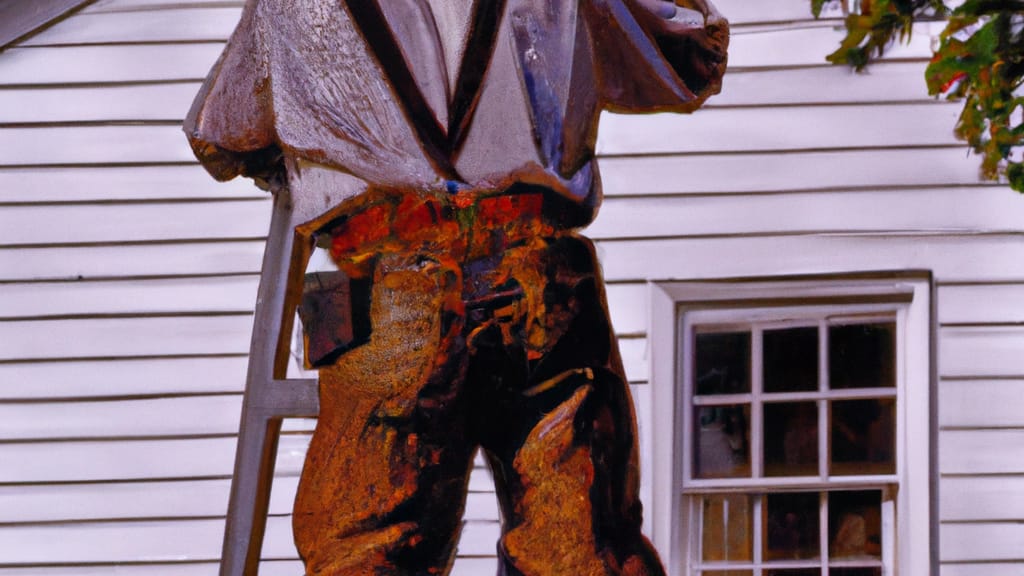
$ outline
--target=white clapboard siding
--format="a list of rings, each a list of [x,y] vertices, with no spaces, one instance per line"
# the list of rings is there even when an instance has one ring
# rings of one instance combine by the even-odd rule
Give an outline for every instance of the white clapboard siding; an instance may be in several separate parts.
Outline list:
[[[945,524],[940,527],[939,559],[944,562],[963,561],[986,561],[1011,560],[1024,563],[1024,523],[973,523],[969,524]]]
[[[207,275],[222,274],[259,274],[265,241],[200,242],[177,244],[131,244],[34,248],[0,249],[0,280],[10,281],[25,280],[59,280],[151,276]]]
[[[943,324],[1024,323],[1024,283],[1010,283],[1008,284],[987,284],[950,285],[940,287],[938,294],[940,303],[939,310],[939,322]],[[1019,205],[1023,203],[1017,198]]]
[[[61,26],[51,27],[22,42],[19,46],[43,46],[69,44],[91,44],[147,42],[218,41],[226,41],[239,19],[241,7],[186,7],[159,11],[114,13],[85,13]]]
[[[70,127],[49,126],[37,127],[0,128],[0,146],[5,152],[0,158],[0,165],[16,165],[113,164],[195,162],[195,157],[180,127],[175,125],[92,126]]]
[[[738,29],[731,35],[729,50],[729,67],[738,68],[822,65],[824,56],[838,48],[845,34],[842,27],[833,22],[819,22],[812,26],[803,27],[770,26],[751,29]],[[913,33],[908,43],[894,45],[885,53],[885,59],[928,59],[931,55],[931,38],[942,30],[942,26],[931,23],[916,23],[913,28]],[[728,82],[727,76],[723,83]]]
[[[0,441],[21,440],[166,436],[199,435],[231,435],[237,433],[242,400],[239,394],[132,400],[57,402],[22,404],[0,404]]]
[[[112,82],[136,82],[174,80],[202,80],[223,49],[224,42],[209,43],[135,46],[129,47],[108,45],[40,48],[11,48],[4,51],[0,63],[0,86],[8,85],[90,84]]]
[[[978,158],[968,154],[964,146],[945,148],[830,151],[784,153],[718,154],[605,158],[601,160],[601,171],[606,194],[610,196],[663,194],[719,194],[794,191],[822,191],[838,189],[882,189],[896,187],[929,187],[979,184]],[[897,172],[877,169],[880,161],[901,167]]]
[[[5,563],[18,564],[53,563],[83,563],[135,561],[140,558],[150,561],[170,562],[175,561],[208,560],[219,558],[224,521],[219,519],[143,521],[88,523],[71,526],[51,525],[7,527],[0,526],[0,545]],[[499,532],[497,522],[467,521],[463,529],[458,552],[467,555],[493,555]],[[286,559],[298,558],[291,538],[291,517],[270,517],[267,522],[267,534],[263,548],[263,558]],[[61,547],[52,546],[52,542],[64,542]]]
[[[948,477],[940,479],[939,494],[941,499],[940,514],[941,520],[945,522],[964,521],[1001,521],[1018,520],[1024,516],[1024,476],[1015,477],[998,476],[994,477]]]
[[[1017,281],[1024,277],[1024,244],[1020,235],[956,235],[952,234],[924,235],[907,234],[881,235],[820,234],[811,236],[774,236],[613,241],[599,243],[605,277],[612,280],[656,279],[661,280],[772,276],[783,274],[815,274],[898,269],[932,269],[937,277],[947,281]]]
[[[187,165],[113,167],[34,168],[0,168],[0,203],[87,202],[218,199],[245,198],[265,198],[269,195],[252,184],[251,180],[240,178],[227,182],[217,182],[197,164]]]
[[[240,8],[245,2],[241,0],[97,0],[81,10],[81,14],[85,14],[115,12],[128,11],[128,12],[154,10],[163,10],[168,8],[183,7],[228,6],[233,5]]]
[[[1021,562],[998,562],[985,561],[977,563],[951,563],[943,564],[940,572],[940,576],[1020,576]]]
[[[110,243],[120,241],[158,241],[192,239],[203,240],[223,238],[261,238],[267,234],[272,206],[268,198],[193,203],[183,202],[150,204],[50,205],[29,205],[9,207],[0,212],[0,246],[16,246],[22,244]]]
[[[1017,195],[999,187],[974,189],[953,188],[847,192],[823,192],[812,194],[762,194],[737,198],[725,196],[679,197],[610,198],[604,203],[598,218],[587,230],[587,235],[595,239],[650,237],[684,235],[792,233],[799,234],[820,231],[871,232],[904,231],[1024,232],[1024,204]]]
[[[970,475],[977,474],[1024,474],[1024,428],[1003,430],[947,430],[939,432],[939,471],[943,474]]]
[[[56,399],[122,396],[240,392],[244,387],[248,359],[240,355],[236,357],[196,357],[69,361],[55,362],[0,363],[0,400]]]
[[[946,380],[941,382],[939,388],[939,425],[948,428],[1007,428],[1011,427],[1024,428],[1024,413],[1019,404],[1024,395],[1024,378],[999,380]]]
[[[1000,327],[983,327],[970,327],[944,328],[940,331],[939,346],[939,374],[944,377],[1017,377],[1024,376],[1024,326]]]
[[[84,320],[37,320],[0,322],[0,340],[6,344],[0,349],[0,361],[75,358],[243,354],[248,352],[252,321],[251,314],[238,315],[183,317],[102,318]]]
[[[777,70],[756,69],[735,71],[727,75],[721,92],[708,101],[707,108],[717,108],[725,106],[749,106],[760,105],[776,107],[783,105],[824,103],[822,104],[858,103],[883,98],[885,102],[920,101],[929,98],[924,80],[925,62],[908,62],[898,61],[879,63],[860,73],[844,67],[813,67]]]
[[[35,317],[113,314],[166,314],[192,312],[217,313],[239,313],[252,311],[259,279],[257,275],[243,275],[196,278],[181,278],[92,282],[52,282],[28,284],[0,284],[0,320]]]
[[[606,295],[613,328],[618,334],[633,335],[639,335],[646,334],[647,330],[649,298],[649,291],[647,285],[642,283],[629,283],[606,285]]]
[[[962,109],[954,104],[931,102],[916,104],[883,104],[871,107],[847,105],[820,107],[784,107],[765,110],[751,108],[729,109],[709,109],[693,115],[659,114],[632,116],[607,114],[603,116],[598,141],[598,152],[605,154],[664,154],[715,151],[748,152],[855,148],[875,146],[931,146],[957,144],[951,129]]]
[[[229,479],[218,478],[206,480],[111,482],[84,484],[54,484],[31,486],[0,486],[0,524],[25,524],[67,521],[126,520],[130,519],[222,517],[226,516],[228,497],[231,483]],[[297,476],[278,476],[273,481],[268,514],[282,517],[291,513],[299,480]],[[498,517],[497,501],[493,492],[470,492],[467,496],[464,520],[495,521]]]
[[[54,442],[13,442],[0,444],[0,460],[18,464],[0,467],[0,483],[106,482],[111,481],[169,479],[189,479],[231,476],[233,468],[236,436],[208,438],[111,440],[107,441],[90,440]],[[276,474],[294,477],[300,473],[308,441],[308,435],[285,435],[281,437],[278,448]]]
[[[113,121],[176,121],[185,117],[201,83],[192,81],[185,82],[133,85],[62,87],[36,87],[0,90],[0,123],[106,122]],[[117,102],[118,106],[111,106],[111,102]]]

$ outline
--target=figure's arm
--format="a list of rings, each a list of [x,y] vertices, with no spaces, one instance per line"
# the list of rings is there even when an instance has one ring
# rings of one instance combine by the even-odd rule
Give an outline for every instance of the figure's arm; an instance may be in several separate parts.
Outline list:
[[[620,111],[693,111],[707,98],[720,90],[722,76],[726,68],[729,24],[708,0],[591,0],[589,21],[594,47],[600,93],[605,107]]]
[[[258,29],[257,0],[250,0],[245,7],[239,23],[220,58],[209,73],[185,119],[183,128],[195,154],[206,170],[218,180],[228,180],[240,175],[253,178],[260,187],[273,189],[282,182],[283,166],[281,153],[276,143],[269,94],[269,75],[266,65],[265,48],[262,44]]]

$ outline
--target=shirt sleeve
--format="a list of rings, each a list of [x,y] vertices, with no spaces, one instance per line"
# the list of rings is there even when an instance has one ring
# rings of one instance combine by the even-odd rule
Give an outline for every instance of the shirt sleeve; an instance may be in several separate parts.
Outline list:
[[[586,5],[586,14],[593,47],[597,87],[603,108],[622,112],[641,112],[664,111],[688,112],[697,108],[710,96],[720,91],[721,79],[726,67],[729,32],[728,23],[708,0],[675,0],[680,9],[675,18],[667,19],[642,6],[639,0],[590,0]]]
[[[266,50],[260,35],[258,7],[261,0],[248,0],[239,23],[220,58],[213,67],[196,97],[184,122],[184,130],[196,156],[210,174],[219,180],[228,180],[239,175],[252,177],[257,180],[272,181],[283,169],[281,154],[276,143],[272,111]]]

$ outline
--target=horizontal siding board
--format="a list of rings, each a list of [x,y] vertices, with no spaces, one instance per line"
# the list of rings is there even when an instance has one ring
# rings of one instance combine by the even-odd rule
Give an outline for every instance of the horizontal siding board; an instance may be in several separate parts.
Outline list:
[[[68,485],[0,486],[0,523],[30,523],[161,518],[224,517],[227,510],[231,481],[226,479],[188,481],[111,483]],[[299,480],[297,476],[274,478],[268,513],[272,515],[285,515],[291,513]],[[498,521],[497,500],[492,492],[475,492],[468,494],[464,519],[471,520]]]
[[[28,88],[0,90],[0,123],[102,122],[119,121],[179,121],[185,117],[201,84],[197,82],[121,86]]]
[[[12,48],[5,51],[0,59],[0,86],[10,85],[91,84],[117,82],[140,82],[174,80],[203,80],[225,47],[223,41],[210,43],[131,46],[95,46]]]
[[[0,203],[52,203],[57,202],[187,200],[230,198],[266,198],[269,194],[253,186],[251,180],[240,178],[227,182],[217,182],[197,164],[172,166],[34,168],[16,168],[0,169]]]
[[[131,359],[112,361],[85,361],[0,364],[0,400],[22,400],[56,398],[94,398],[111,396],[240,392],[244,389],[248,358],[243,357],[225,357],[219,358]]]
[[[27,564],[144,561],[174,562],[211,560],[219,557],[224,525],[222,519],[156,522],[150,521],[84,524],[69,526],[0,527],[0,564]],[[458,548],[461,555],[493,555],[499,534],[498,524],[491,522],[469,521],[464,526]],[[263,558],[286,559],[298,558],[291,538],[291,517],[273,517],[268,519],[266,536],[262,552]],[[52,546],[53,542],[63,542],[62,546]]]
[[[1024,375],[1024,326],[1018,327],[970,327],[944,328],[940,331],[939,348],[939,375],[945,377],[1020,377]]]
[[[41,442],[8,443],[0,444],[0,461],[17,464],[0,467],[0,483],[106,482],[111,481],[169,479],[173,478],[188,479],[215,477],[229,477],[233,470],[236,437],[212,438],[120,440],[102,441]],[[300,473],[309,437],[302,435],[282,435],[278,446],[276,474],[283,476],[294,476]]]
[[[945,522],[986,521],[1019,521],[1024,519],[1024,476],[1016,477],[949,477],[941,479],[939,488],[940,502],[939,511],[941,520]]]
[[[83,320],[36,320],[0,322],[0,361],[76,358],[152,356],[241,354],[248,353],[252,321],[252,315],[236,316],[186,317],[106,318]]]
[[[646,334],[648,321],[648,305],[649,293],[647,285],[642,283],[632,283],[630,284],[615,284],[606,286],[606,293],[611,321],[616,332],[620,334]]]
[[[0,281],[81,279],[144,276],[169,276],[207,274],[254,274],[260,271],[265,241],[239,241],[235,242],[203,242],[179,244],[157,244],[0,249]]]
[[[1024,411],[1020,402],[1024,396],[1024,379],[1017,380],[965,380],[941,381],[939,391],[939,425],[944,427],[975,428],[1002,427],[1017,427],[1024,428]]]
[[[108,243],[127,241],[158,241],[191,239],[208,240],[226,238],[258,238],[267,235],[272,207],[268,198],[255,200],[215,201],[194,203],[71,205],[15,206],[0,210],[0,245],[15,246],[22,244],[36,244]]]
[[[219,313],[232,313],[251,312],[254,308],[259,277],[254,275],[240,276],[135,280],[100,282],[65,282],[22,284],[0,284],[0,318],[103,314],[164,314],[188,312]]]
[[[705,109],[691,115],[669,114],[665,113],[635,116],[608,114],[603,116],[597,149],[600,154],[662,154],[716,151],[757,151],[871,147],[930,146],[956,144],[952,129],[961,111],[960,105],[943,103],[923,103],[868,106],[846,105],[823,107],[786,107],[769,110],[740,108],[736,109]]]
[[[171,7],[193,6],[191,7],[235,5],[240,8],[245,4],[244,0],[98,0],[81,10],[82,14],[128,11],[162,10]]]
[[[108,13],[84,13],[34,35],[23,42],[18,46],[43,46],[67,44],[88,44],[191,41],[226,41],[239,19],[241,7],[207,7],[203,8],[181,8],[142,12]]]
[[[940,527],[940,539],[939,548],[940,560],[945,562],[960,561],[986,561],[1013,560],[1024,563],[1024,523],[981,523],[977,524],[945,524]]]
[[[605,278],[613,281],[691,279],[855,272],[877,270],[932,269],[939,281],[1018,281],[1024,278],[1024,243],[1018,235],[992,236],[971,236],[859,235],[824,234],[798,237],[757,237],[631,240],[598,243],[598,251],[602,261]]]
[[[751,2],[747,0],[715,0],[714,4],[720,13],[724,15],[733,26],[758,22],[787,22],[812,19],[810,4],[805,0],[774,0],[770,2]],[[834,1],[824,2],[821,17],[826,18],[834,18],[842,15],[840,2]]]
[[[840,230],[850,232],[921,231],[1024,232],[1024,200],[1003,188],[992,187],[983,189],[953,188],[850,192],[822,192],[814,194],[779,194],[750,196],[739,198],[729,196],[614,198],[606,199],[595,223],[588,228],[586,234],[594,238],[616,238],[729,234],[800,233],[828,230]]]
[[[826,56],[837,49],[846,32],[834,22],[819,22],[813,25],[796,27],[778,26],[735,30],[730,38],[729,51],[729,67],[738,68],[824,65]],[[895,43],[886,50],[884,59],[929,59],[932,54],[931,37],[938,34],[943,27],[937,23],[919,22],[913,25],[913,33],[906,43]]]
[[[969,475],[976,474],[1024,474],[1024,430],[945,430],[939,432],[939,471],[943,474]]]
[[[17,404],[0,404],[0,441],[19,440],[82,438],[102,438],[226,434],[234,434],[238,430],[242,399],[240,394],[135,400]]]
[[[607,197],[664,194],[723,194],[806,191],[859,188],[876,189],[888,187],[929,187],[979,184],[978,159],[967,154],[966,147],[929,149],[853,150],[821,152],[691,155],[603,158],[600,162],[604,190]],[[899,170],[878,170],[879,154],[883,154],[886,162],[899,166]]]
[[[194,162],[195,158],[183,132],[179,126],[142,125],[136,126],[35,127],[25,128],[0,128],[0,148],[6,151],[0,159],[0,165],[99,164],[154,163]]]
[[[868,67],[864,73],[857,73],[845,66],[828,66],[788,69],[760,69],[732,71],[725,76],[721,93],[712,97],[706,105],[711,108],[725,106],[764,106],[821,103],[831,104],[876,102],[882,99],[887,102],[930,100],[924,78],[925,62],[879,62]]]
[[[1022,562],[993,562],[986,561],[978,563],[949,563],[941,565],[939,576],[1020,576]]]
[[[943,286],[939,288],[938,296],[939,306],[939,323],[956,323],[981,324],[986,323],[1024,323],[1024,284],[998,284],[996,285],[965,285]],[[1018,204],[1024,204],[1018,197]]]

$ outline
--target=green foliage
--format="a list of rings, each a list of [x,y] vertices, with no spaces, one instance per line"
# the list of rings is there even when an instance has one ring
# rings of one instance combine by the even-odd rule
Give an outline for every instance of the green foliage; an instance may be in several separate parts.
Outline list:
[[[895,41],[908,41],[914,21],[948,16],[947,25],[940,38],[941,42],[926,71],[926,80],[930,94],[965,103],[955,128],[955,134],[982,157],[981,173],[984,178],[994,180],[1004,177],[1015,191],[1024,192],[1024,166],[1020,161],[1024,143],[1024,99],[1017,94],[1024,78],[1024,0],[967,0],[952,12],[939,0],[860,0],[860,12],[846,17],[847,35],[836,52],[828,56],[828,61],[850,65],[860,70]],[[812,0],[812,11],[820,15],[822,0]]]

